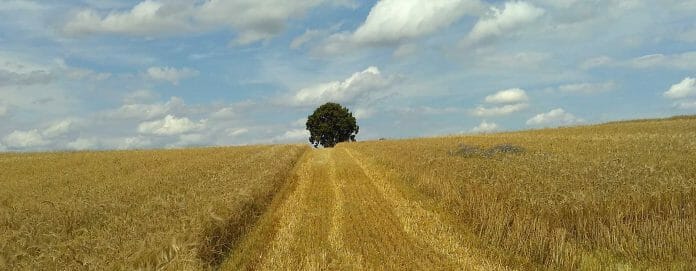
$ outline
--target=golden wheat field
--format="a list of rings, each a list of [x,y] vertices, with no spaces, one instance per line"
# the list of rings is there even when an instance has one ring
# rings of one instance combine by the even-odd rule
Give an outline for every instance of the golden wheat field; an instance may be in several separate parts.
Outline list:
[[[308,147],[299,146],[257,146],[251,147],[194,149],[188,150],[98,152],[31,154],[0,154],[0,254],[0,270],[127,270],[138,269],[151,270],[166,267],[170,270],[207,269],[221,261],[231,246],[249,228],[270,202],[274,194],[282,187],[295,162]]]
[[[374,165],[373,170],[417,192],[419,198],[440,211],[453,222],[454,226],[467,235],[471,245],[481,248],[491,260],[520,269],[611,270],[651,269],[656,270],[696,270],[696,117],[683,117],[665,120],[624,122],[584,127],[555,129],[476,136],[440,138],[354,144],[341,147],[355,150],[363,161]],[[458,152],[457,146],[465,145],[465,151],[474,147],[489,148],[500,144],[511,144],[524,148],[524,152],[485,154],[476,151]]]
[[[0,154],[0,269],[19,270],[141,269],[146,270],[618,270],[695,270],[696,262],[696,117],[610,123],[601,125],[494,134],[339,144],[336,148],[312,150],[307,147],[290,145],[148,151]]]

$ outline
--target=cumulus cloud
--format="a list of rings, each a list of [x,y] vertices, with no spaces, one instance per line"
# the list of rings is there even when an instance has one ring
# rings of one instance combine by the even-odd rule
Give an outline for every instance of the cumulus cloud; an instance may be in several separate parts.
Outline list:
[[[466,14],[477,14],[482,10],[483,6],[479,0],[455,0],[441,1],[419,0],[381,0],[373,7],[364,23],[352,33],[352,39],[358,43],[380,44],[397,42],[407,39],[419,37],[435,32],[450,25]]]
[[[183,99],[176,97],[172,97],[165,103],[139,104],[126,104],[115,110],[110,110],[104,114],[107,118],[118,119],[135,119],[146,120],[161,117],[168,113],[186,107]]]
[[[485,5],[479,0],[454,0],[440,1],[418,0],[383,0],[377,2],[370,11],[365,21],[356,30],[336,33],[326,38],[322,44],[313,49],[321,54],[339,54],[351,49],[374,46],[397,45],[407,45],[403,47],[399,47],[394,56],[402,57],[411,53],[416,47],[404,44],[435,33],[450,26],[466,15],[479,15],[485,11]]]
[[[179,81],[188,78],[197,76],[199,73],[198,71],[188,68],[183,68],[179,69],[170,67],[150,67],[147,71],[147,75],[151,78],[155,80],[162,81],[166,81],[171,83],[178,86]]]
[[[294,1],[272,0],[238,1],[213,0],[209,1],[167,1],[145,0],[133,6],[130,10],[112,11],[105,14],[93,9],[86,9],[78,12],[63,26],[63,30],[66,34],[76,36],[95,34],[117,34],[148,37],[152,36],[175,35],[180,33],[209,31],[221,28],[230,28],[239,32],[234,44],[247,44],[272,37],[280,33],[285,27],[288,20],[301,16],[308,10],[322,3],[322,0],[298,0]]]
[[[525,102],[529,100],[528,96],[527,96],[525,91],[519,88],[511,88],[513,89],[502,90],[492,95],[490,95],[485,98],[485,102],[489,103],[500,104],[505,104]]]
[[[471,131],[475,133],[487,133],[497,131],[500,129],[499,125],[493,122],[488,122],[484,120],[478,126],[474,127]]]
[[[113,33],[146,36],[153,35],[171,34],[177,31],[190,31],[191,27],[188,23],[187,18],[191,16],[190,6],[175,5],[167,5],[161,2],[147,0],[137,4],[130,11],[112,12],[105,16],[101,16],[98,11],[91,9],[82,10],[78,12],[64,25],[63,29],[67,34],[74,35],[85,35],[99,33]]]
[[[275,143],[280,143],[299,142],[308,140],[308,139],[310,135],[309,131],[305,129],[293,129],[288,131],[287,131],[281,135],[274,137],[271,141]]]
[[[119,149],[136,149],[145,148],[153,146],[153,143],[151,139],[140,136],[136,136],[132,137],[129,137],[123,138],[113,143],[116,148]]]
[[[47,138],[54,138],[65,134],[69,132],[74,125],[74,122],[71,120],[63,120],[53,124],[47,128],[42,132],[42,135]]]
[[[77,150],[85,150],[96,149],[99,145],[99,141],[95,138],[83,138],[81,137],[74,140],[75,141],[68,142],[66,146],[67,146],[68,149]]]
[[[680,82],[671,86],[669,90],[664,93],[664,96],[671,99],[677,99],[684,98],[692,96],[696,96],[696,78],[687,77]]]
[[[195,133],[193,134],[185,134],[179,135],[178,141],[174,143],[167,146],[169,148],[187,147],[194,146],[200,146],[205,144],[208,140],[206,136],[202,134]]]
[[[514,1],[512,2],[506,2],[502,10],[496,7],[491,7],[488,15],[480,19],[474,26],[468,36],[468,40],[472,42],[479,42],[494,37],[503,35],[507,32],[513,31],[529,23],[534,21],[545,13],[546,11],[529,3],[521,1]]]
[[[528,103],[529,98],[524,90],[519,88],[512,88],[510,89],[502,90],[486,97],[485,102],[490,104],[494,104],[494,106],[487,107],[481,105],[470,111],[472,115],[481,117],[500,116],[506,115],[526,109],[529,105]]]
[[[289,101],[292,105],[305,106],[311,106],[318,105],[325,102],[354,103],[359,100],[369,99],[372,93],[386,89],[394,82],[393,78],[384,76],[377,67],[369,67],[363,71],[355,73],[348,78],[342,81],[334,81],[322,83],[301,89],[294,94]]]
[[[3,138],[3,142],[7,147],[17,149],[24,149],[37,147],[41,147],[50,144],[50,141],[46,140],[41,134],[38,130],[34,129],[33,130],[25,131],[16,130],[11,133]]]
[[[546,113],[542,113],[535,116],[527,120],[526,124],[529,125],[540,126],[563,125],[567,125],[580,123],[584,122],[584,120],[575,116],[561,108],[556,108]]]
[[[500,116],[506,115],[526,109],[529,105],[525,103],[520,103],[516,104],[511,104],[500,106],[489,107],[479,106],[473,110],[472,110],[471,114],[481,117]]]
[[[178,118],[172,115],[166,115],[163,119],[146,122],[141,123],[138,127],[138,132],[143,134],[164,135],[177,135],[199,130],[205,126],[205,121],[195,122],[186,117]]]

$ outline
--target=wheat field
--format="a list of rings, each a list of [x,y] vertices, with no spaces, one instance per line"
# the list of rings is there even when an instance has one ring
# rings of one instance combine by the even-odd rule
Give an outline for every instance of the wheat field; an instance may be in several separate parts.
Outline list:
[[[0,269],[287,270],[696,270],[696,118],[685,117],[660,120],[646,120],[577,127],[481,135],[342,143],[335,148],[312,150],[305,146],[262,146],[155,151],[0,154]]]
[[[469,233],[471,244],[487,251],[488,257],[507,265],[523,269],[606,270],[626,269],[695,270],[696,264],[696,117],[683,117],[664,120],[623,122],[592,126],[519,132],[477,136],[438,138],[355,144],[346,147],[361,153],[362,160],[374,164],[376,170],[391,175],[393,180],[418,191],[422,199],[441,210],[463,231]],[[501,144],[511,144],[524,148],[525,152],[482,155],[474,151],[464,155],[456,152],[458,146],[488,148]]]
[[[29,154],[0,154],[0,270],[152,270],[164,267],[170,270],[210,269],[221,262],[229,248],[253,223],[264,210],[278,190],[284,186],[287,175],[308,146],[254,146],[248,147],[192,149],[188,150],[96,152]]]

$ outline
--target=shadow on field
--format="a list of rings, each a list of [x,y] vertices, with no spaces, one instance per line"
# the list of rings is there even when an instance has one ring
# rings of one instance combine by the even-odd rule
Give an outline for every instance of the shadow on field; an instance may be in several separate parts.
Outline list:
[[[198,253],[198,257],[203,261],[213,267],[220,266],[234,247],[253,226],[266,209],[272,197],[262,203],[252,202],[246,204],[236,213],[225,221],[220,221],[209,228],[204,233],[204,239]]]
[[[456,149],[449,151],[449,154],[453,156],[458,156],[470,158],[478,157],[487,158],[492,158],[497,155],[506,154],[517,154],[524,153],[526,150],[522,147],[510,144],[503,144],[497,145],[487,149],[482,147],[471,145],[464,144],[460,144]]]

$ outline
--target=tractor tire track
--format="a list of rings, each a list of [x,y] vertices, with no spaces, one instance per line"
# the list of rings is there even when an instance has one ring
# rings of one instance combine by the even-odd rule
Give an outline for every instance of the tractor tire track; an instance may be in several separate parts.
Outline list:
[[[297,182],[294,191],[269,214],[278,218],[277,225],[269,236],[265,251],[253,268],[263,270],[489,270],[502,269],[474,256],[461,242],[457,235],[434,213],[427,210],[416,201],[411,201],[404,197],[384,173],[373,170],[355,152],[344,147],[311,151],[296,169]],[[243,250],[235,253],[250,253]]]

